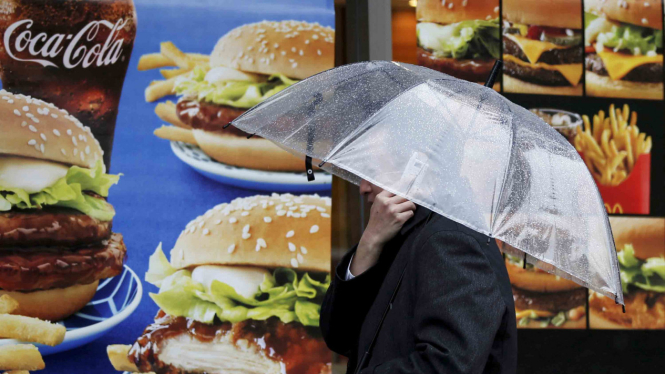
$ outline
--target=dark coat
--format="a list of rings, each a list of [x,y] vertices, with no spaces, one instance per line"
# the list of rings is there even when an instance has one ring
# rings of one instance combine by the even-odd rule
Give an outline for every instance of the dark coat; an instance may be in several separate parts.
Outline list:
[[[392,308],[388,313],[366,364],[360,374],[378,373],[516,373],[517,335],[514,304],[508,276],[502,256],[494,240],[488,241],[488,237],[435,213],[427,220],[430,210],[417,205],[416,214],[403,226],[398,235],[385,245],[377,263],[353,279],[345,280],[350,257],[357,250],[357,245],[346,253],[336,268],[331,284],[322,303],[320,325],[324,340],[330,349],[349,358],[346,374],[351,374],[371,341],[381,318],[405,266],[406,270]]]

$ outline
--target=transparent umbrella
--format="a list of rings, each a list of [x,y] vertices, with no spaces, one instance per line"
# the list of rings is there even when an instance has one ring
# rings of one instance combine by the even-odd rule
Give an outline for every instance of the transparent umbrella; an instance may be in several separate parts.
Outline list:
[[[230,124],[250,134],[258,135],[305,159],[310,157],[322,168],[357,185],[363,179],[484,234],[509,244],[508,249],[541,269],[573,281],[624,304],[616,252],[608,218],[595,183],[584,162],[572,145],[539,117],[488,88],[419,66],[398,62],[374,61],[346,65],[325,71],[295,84],[244,113]]]

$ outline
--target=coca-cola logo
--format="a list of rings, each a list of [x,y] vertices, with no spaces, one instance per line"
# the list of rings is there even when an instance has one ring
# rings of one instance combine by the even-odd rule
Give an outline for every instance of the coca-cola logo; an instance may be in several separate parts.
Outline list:
[[[7,28],[4,34],[4,44],[7,54],[15,60],[37,63],[45,67],[62,67],[70,69],[80,66],[86,68],[93,66],[105,66],[114,64],[120,59],[124,40],[118,38],[119,31],[128,24],[129,20],[119,19],[115,24],[105,20],[93,21],[89,23],[75,34],[57,34],[49,35],[44,32],[35,33],[31,30],[34,20],[26,19],[14,23]],[[105,29],[109,30],[105,42],[90,45],[91,41],[95,40],[100,32]],[[26,52],[35,58],[19,58],[16,54]],[[16,37],[12,38],[15,33]]]

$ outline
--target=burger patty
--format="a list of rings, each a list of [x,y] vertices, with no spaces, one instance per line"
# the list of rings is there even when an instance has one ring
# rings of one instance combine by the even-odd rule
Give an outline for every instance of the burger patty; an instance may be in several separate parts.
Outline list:
[[[567,48],[555,49],[543,52],[537,61],[551,65],[572,64],[584,62],[584,51],[582,45],[576,46]],[[530,62],[519,45],[512,40],[504,36],[502,39],[503,41],[503,53],[516,57],[525,62]]]
[[[64,246],[80,245],[98,242],[111,236],[112,221],[102,221],[75,210],[66,208],[47,207],[43,209],[12,210],[0,213],[0,247]]]
[[[100,279],[112,277],[121,273],[126,253],[126,248],[121,234],[113,233],[110,237],[98,243],[76,248],[58,247],[6,248],[0,249],[0,288],[9,291],[30,291],[69,287],[76,284],[88,284]]]
[[[435,56],[432,52],[421,47],[417,47],[417,59],[418,65],[424,66],[464,80],[475,82],[485,82],[489,75],[496,60],[492,58],[484,59],[459,59]]]
[[[561,311],[566,311],[580,306],[585,305],[587,294],[585,288],[580,288],[568,291],[556,292],[549,293],[528,291],[513,286],[512,289],[515,303],[515,307],[521,310],[533,309],[541,311],[548,311],[553,313],[557,313]]]
[[[639,65],[626,74],[621,80],[634,82],[653,83],[659,83],[663,81],[662,74],[663,64],[651,63],[649,64]],[[609,75],[602,60],[597,53],[590,53],[586,55],[585,64],[585,69],[601,76],[609,76]]]
[[[281,372],[282,363],[287,374],[317,374],[329,372],[332,357],[317,328],[306,327],[297,322],[283,323],[276,317],[271,317],[264,321],[248,320],[235,323],[227,322],[211,324],[201,323],[185,317],[173,317],[160,310],[155,318],[155,322],[147,327],[131,348],[128,357],[142,372],[154,372],[158,374],[176,374],[230,372],[256,373]]]
[[[665,293],[654,292],[650,292],[639,289],[633,289],[630,293],[624,294],[624,299],[626,311],[624,314],[621,307],[616,305],[615,301],[610,298],[592,294],[589,300],[589,308],[594,310],[606,319],[627,328],[642,329],[665,329]]]
[[[505,74],[519,79],[523,81],[545,86],[570,86],[569,81],[565,79],[563,75],[558,71],[519,65],[511,61],[504,61],[504,70]]]
[[[179,119],[184,123],[196,129],[200,129],[211,132],[219,132],[240,137],[247,137],[249,134],[233,126],[229,126],[225,130],[223,126],[234,120],[247,110],[216,104],[187,99],[180,99],[176,105],[176,112]]]

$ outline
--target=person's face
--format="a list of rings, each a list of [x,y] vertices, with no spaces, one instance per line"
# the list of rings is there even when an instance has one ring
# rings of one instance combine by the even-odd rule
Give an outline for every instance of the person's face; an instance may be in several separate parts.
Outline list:
[[[359,189],[361,196],[366,196],[368,203],[373,203],[376,196],[383,191],[383,189],[363,179],[362,178]]]

